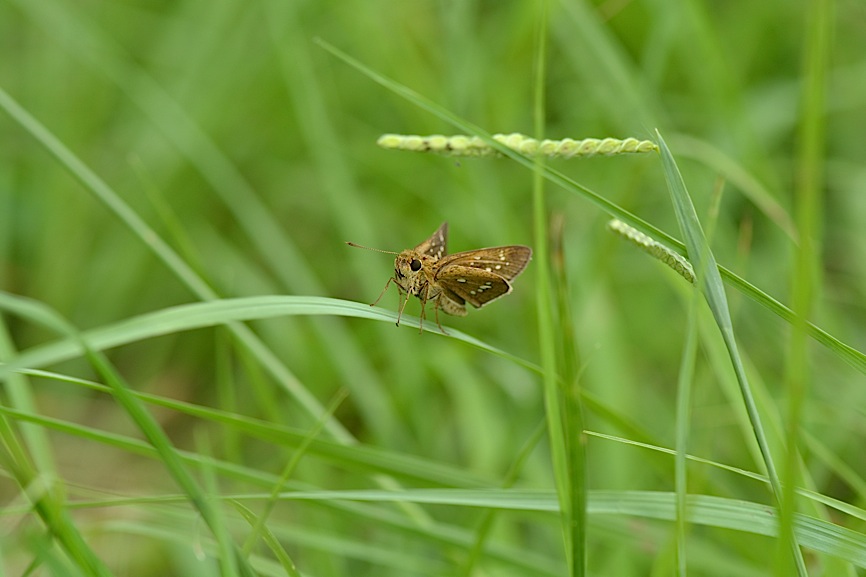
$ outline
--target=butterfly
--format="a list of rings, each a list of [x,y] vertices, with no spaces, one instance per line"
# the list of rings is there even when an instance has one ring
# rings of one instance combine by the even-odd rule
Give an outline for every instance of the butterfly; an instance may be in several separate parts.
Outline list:
[[[389,279],[380,295],[371,306],[376,305],[393,282],[398,286],[401,300],[398,311],[397,326],[410,296],[416,296],[421,302],[421,330],[426,316],[426,303],[434,303],[435,319],[440,331],[445,332],[440,323],[438,314],[440,309],[450,315],[463,316],[467,314],[466,303],[479,308],[510,292],[512,288],[510,282],[523,271],[531,258],[532,251],[528,246],[512,245],[478,249],[447,255],[448,225],[446,221],[427,239],[412,249],[407,249],[399,253],[374,249],[369,249],[396,255],[394,276]],[[369,248],[349,242],[352,247]]]

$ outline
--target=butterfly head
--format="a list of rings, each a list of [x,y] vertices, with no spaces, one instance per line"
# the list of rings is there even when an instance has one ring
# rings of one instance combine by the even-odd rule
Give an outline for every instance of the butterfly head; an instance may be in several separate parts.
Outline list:
[[[427,274],[430,270],[433,259],[428,255],[419,253],[415,250],[404,250],[395,257],[395,282],[410,294],[417,294],[428,281]]]

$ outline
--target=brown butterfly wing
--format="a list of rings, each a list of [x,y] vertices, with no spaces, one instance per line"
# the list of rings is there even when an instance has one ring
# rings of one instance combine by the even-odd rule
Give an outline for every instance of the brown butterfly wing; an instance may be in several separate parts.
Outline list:
[[[447,253],[447,246],[448,224],[449,223],[445,222],[426,240],[414,248],[415,251],[432,257],[438,260],[444,257]]]
[[[483,269],[455,264],[451,264],[437,271],[436,280],[445,295],[446,289],[474,307],[479,308],[511,291],[511,286],[505,278],[497,274]]]
[[[441,271],[450,266],[456,265],[469,267],[486,271],[502,277],[506,280],[510,281],[517,277],[525,268],[531,259],[532,251],[529,247],[518,245],[505,246],[479,249],[457,253],[444,257],[439,264],[439,270]]]

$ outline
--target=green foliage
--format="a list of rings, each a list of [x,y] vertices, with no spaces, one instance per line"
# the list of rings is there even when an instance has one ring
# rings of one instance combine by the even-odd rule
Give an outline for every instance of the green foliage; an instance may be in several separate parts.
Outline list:
[[[14,0],[0,4],[0,421],[1,575],[565,575],[764,575],[773,571],[852,576],[866,568],[866,467],[862,458],[866,388],[863,214],[863,58],[866,53],[857,5],[815,2],[815,12],[791,3],[666,3],[309,1],[126,3]],[[509,296],[464,318],[444,317],[445,336],[429,321],[419,336],[414,300],[396,329],[396,294],[370,307],[393,269],[390,256],[347,248],[344,240],[399,252],[448,220],[451,252],[504,244],[532,244],[536,256]],[[631,227],[629,236],[679,270],[695,269],[695,286],[604,229],[612,216]],[[403,151],[376,146],[381,135],[461,135],[390,143]]]

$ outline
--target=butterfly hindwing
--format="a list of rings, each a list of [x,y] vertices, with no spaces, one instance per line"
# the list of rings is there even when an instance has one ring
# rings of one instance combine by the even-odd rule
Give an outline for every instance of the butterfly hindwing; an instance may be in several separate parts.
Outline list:
[[[437,270],[436,281],[442,288],[455,294],[461,299],[478,308],[511,291],[511,286],[504,277],[484,269],[456,264],[450,264]]]

